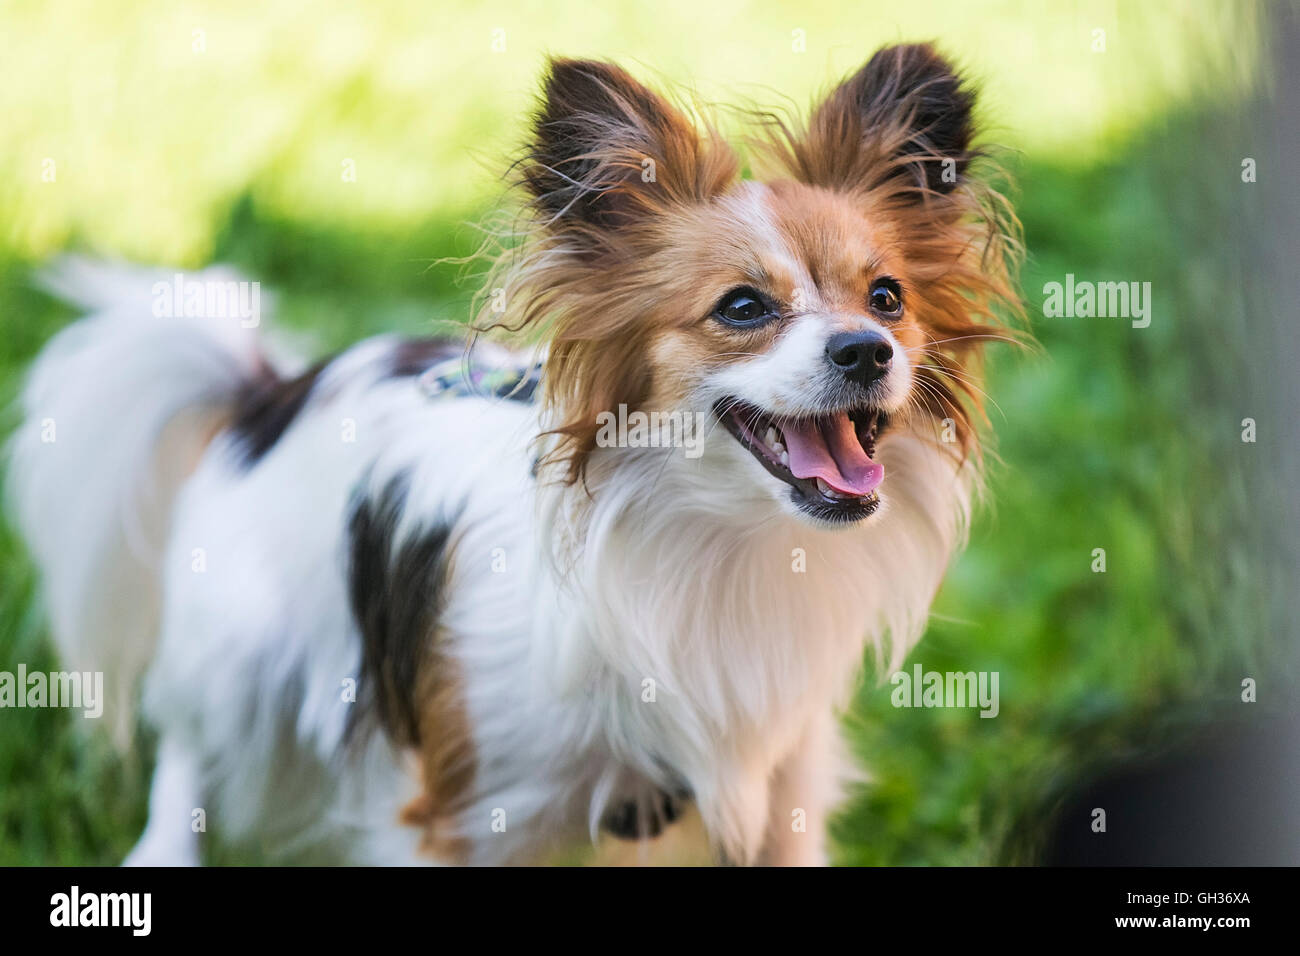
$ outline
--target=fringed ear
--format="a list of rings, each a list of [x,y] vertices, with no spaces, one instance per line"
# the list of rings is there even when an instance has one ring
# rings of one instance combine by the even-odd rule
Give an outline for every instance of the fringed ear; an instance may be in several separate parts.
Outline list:
[[[972,157],[974,95],[954,69],[930,44],[889,46],[878,51],[860,70],[834,90],[812,115],[805,135],[791,147],[799,176],[809,183],[839,189],[874,188],[893,182],[901,185],[914,201],[927,192],[947,195],[962,181]]]
[[[598,233],[619,229],[667,206],[705,200],[735,178],[736,161],[730,152],[713,138],[703,141],[691,121],[680,111],[612,64],[586,60],[554,59],[550,64],[527,152],[520,168],[522,181],[547,228],[570,236],[596,238]]]

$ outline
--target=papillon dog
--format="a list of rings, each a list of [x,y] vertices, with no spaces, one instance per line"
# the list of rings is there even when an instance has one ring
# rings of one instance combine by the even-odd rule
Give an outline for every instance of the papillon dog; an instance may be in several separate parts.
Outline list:
[[[972,89],[929,44],[885,47],[801,120],[754,111],[758,134],[743,163],[703,107],[664,98],[609,62],[550,60],[525,149],[512,168],[522,203],[465,341],[374,338],[308,368],[244,322],[158,313],[172,286],[152,272],[67,259],[49,272],[51,285],[92,313],[56,336],[35,363],[23,396],[25,420],[13,439],[10,482],[18,523],[42,572],[53,634],[66,661],[104,674],[118,734],[144,723],[158,736],[147,826],[128,863],[198,863],[197,811],[226,843],[254,845],[269,859],[364,863],[532,863],[617,838],[647,845],[693,818],[708,859],[735,864],[827,863],[827,822],[849,770],[837,723],[867,662],[896,667],[921,633],[946,566],[963,541],[981,462],[980,353],[1015,308],[1016,225],[975,144]],[[235,277],[214,269],[190,280],[220,286]]]

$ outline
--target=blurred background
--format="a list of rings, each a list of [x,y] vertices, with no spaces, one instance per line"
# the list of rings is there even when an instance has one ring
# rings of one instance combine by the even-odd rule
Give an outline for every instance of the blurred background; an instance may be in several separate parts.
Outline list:
[[[5,0],[0,10],[0,430],[14,427],[13,402],[26,364],[72,313],[33,288],[31,270],[67,249],[185,268],[230,261],[277,293],[277,320],[329,351],[380,330],[422,331],[467,319],[475,272],[442,261],[477,249],[480,220],[501,202],[501,175],[519,142],[546,54],[612,57],[652,84],[684,84],[712,101],[804,106],[888,41],[935,40],[978,82],[988,139],[1003,146],[1029,254],[1022,280],[1037,350],[991,353],[988,390],[996,449],[988,500],[939,598],[931,627],[906,667],[1000,673],[1001,711],[893,709],[887,675],[868,671],[846,726],[871,776],[834,823],[836,860],[849,864],[969,864],[1111,861],[1121,845],[1140,862],[1164,862],[1131,815],[1113,813],[1109,835],[1089,830],[1098,787],[1119,807],[1168,785],[1146,827],[1181,827],[1171,844],[1205,862],[1300,862],[1292,798],[1300,784],[1290,746],[1295,695],[1296,481],[1295,369],[1296,141],[1284,119],[1296,116],[1296,7],[1211,0],[1124,2],[632,2],[406,0],[366,3]],[[0,710],[0,864],[119,863],[144,826],[150,748],[122,756],[66,710]],[[35,576],[13,531],[0,526],[0,670],[56,668],[43,624]],[[1151,282],[1152,323],[1043,317],[1044,283],[1079,279]],[[1256,702],[1242,702],[1244,679],[1256,682]]]

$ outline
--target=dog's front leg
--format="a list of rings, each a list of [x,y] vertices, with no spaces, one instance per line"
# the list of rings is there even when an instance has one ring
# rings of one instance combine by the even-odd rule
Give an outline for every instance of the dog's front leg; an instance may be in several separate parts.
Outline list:
[[[826,837],[827,816],[838,795],[839,752],[836,737],[837,729],[835,718],[828,709],[827,713],[813,718],[789,755],[775,768],[769,787],[769,823],[760,864],[779,866],[827,866]]]
[[[721,760],[697,773],[686,772],[716,862],[721,865],[751,865],[758,862],[764,841],[769,818],[768,762],[762,760],[734,759]]]
[[[174,736],[164,736],[159,744],[149,800],[149,814],[145,832],[125,860],[124,866],[198,866],[201,861],[198,832],[193,824],[195,811],[202,807],[203,801],[200,795],[198,762],[186,743]]]

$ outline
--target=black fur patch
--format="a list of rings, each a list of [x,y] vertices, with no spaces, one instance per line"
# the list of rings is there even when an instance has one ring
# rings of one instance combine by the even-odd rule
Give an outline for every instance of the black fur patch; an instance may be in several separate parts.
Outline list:
[[[294,378],[282,378],[267,366],[255,380],[247,384],[236,401],[233,419],[230,428],[242,452],[241,465],[250,469],[271,449],[290,427],[306,404],[321,373],[333,361],[332,357],[322,360]],[[405,339],[396,345],[388,359],[387,378],[418,376],[434,364],[460,355],[464,346],[449,339]]]
[[[350,716],[349,737],[363,724],[377,724],[399,745],[419,744],[417,696],[421,665],[432,648],[436,626],[444,604],[450,526],[437,524],[399,542],[394,538],[407,498],[409,476],[403,474],[391,480],[377,495],[360,497],[354,504],[349,526],[349,589],[351,606],[362,641],[361,669],[356,705]]]
[[[420,339],[405,339],[398,343],[392,354],[388,373],[390,377],[403,377],[418,376],[434,365],[464,354],[464,344],[445,339],[422,338]]]
[[[498,390],[496,397],[503,398],[527,404],[533,402],[539,382],[537,378],[531,377],[521,383]]]
[[[233,420],[230,429],[243,453],[242,463],[245,468],[251,468],[271,449],[293,422],[307,401],[321,372],[329,364],[329,360],[323,360],[294,378],[284,380],[268,368],[260,377],[246,386],[236,402]]]

